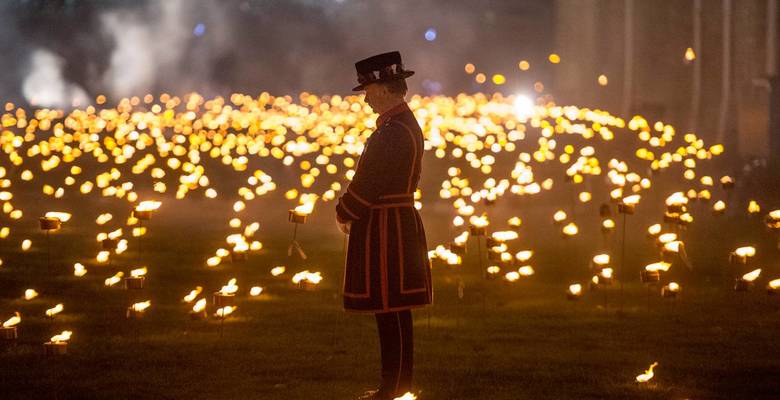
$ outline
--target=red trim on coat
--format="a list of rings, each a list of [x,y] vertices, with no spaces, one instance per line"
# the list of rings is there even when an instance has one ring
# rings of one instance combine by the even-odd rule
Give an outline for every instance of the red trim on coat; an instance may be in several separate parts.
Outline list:
[[[383,208],[380,211],[380,230],[379,234],[380,236],[380,267],[383,308],[389,307],[389,290],[387,264],[387,210]]]
[[[365,273],[365,281],[366,289],[365,293],[348,292],[346,286],[346,276],[347,270],[345,267],[345,272],[344,297],[364,299],[362,298],[370,298],[370,257],[369,248],[370,250],[371,222],[373,217],[373,213],[369,213],[369,217],[367,225],[367,231],[364,245],[365,251],[364,259]],[[346,262],[350,262],[348,254]]]
[[[423,288],[417,288],[406,290],[404,284],[404,279],[403,246],[400,223],[400,210],[396,207],[396,231],[398,243],[399,260],[400,278],[400,294],[408,294],[419,293],[427,291],[427,284],[424,282],[428,280],[423,278],[424,284]],[[416,220],[415,216],[412,217]]]
[[[376,121],[376,126],[379,127],[385,123],[390,118],[405,111],[410,110],[406,102],[402,102],[397,105],[386,111],[379,116]]]
[[[357,200],[361,203],[366,206],[370,206],[371,204],[356,193],[354,189],[352,189],[350,184],[347,189],[347,192],[351,195]]]

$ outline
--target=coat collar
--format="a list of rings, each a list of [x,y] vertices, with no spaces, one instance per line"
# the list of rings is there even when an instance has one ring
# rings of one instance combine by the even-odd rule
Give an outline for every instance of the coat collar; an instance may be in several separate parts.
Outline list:
[[[381,126],[385,123],[392,117],[401,113],[405,111],[410,111],[410,110],[406,102],[402,102],[397,105],[381,114],[377,119],[376,124],[377,128]]]

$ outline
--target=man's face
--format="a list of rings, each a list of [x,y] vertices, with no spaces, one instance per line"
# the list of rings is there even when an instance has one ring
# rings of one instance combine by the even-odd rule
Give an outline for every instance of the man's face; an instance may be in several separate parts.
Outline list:
[[[386,102],[387,90],[385,86],[377,83],[370,83],[364,87],[365,91],[365,100],[368,105],[375,111],[377,111],[378,105],[381,109],[381,105]]]

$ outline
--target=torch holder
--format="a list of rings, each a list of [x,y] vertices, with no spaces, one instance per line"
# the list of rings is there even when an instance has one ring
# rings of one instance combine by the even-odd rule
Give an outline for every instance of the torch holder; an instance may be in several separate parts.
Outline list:
[[[498,262],[502,261],[501,260],[501,255],[502,253],[489,250],[487,253],[488,257],[487,257],[489,261]]]
[[[306,223],[308,215],[296,212],[294,209],[290,209],[289,211],[288,209],[288,221],[291,222],[298,224],[302,224]]]
[[[487,231],[486,227],[482,226],[482,227],[471,225],[470,224],[469,229],[470,235],[475,236],[485,236],[487,232]]]
[[[740,292],[748,291],[753,285],[753,282],[740,278],[736,278],[735,283],[734,290]]]
[[[44,342],[45,356],[59,356],[67,354],[67,342]]]
[[[215,292],[213,295],[213,302],[216,308],[223,308],[227,306],[235,306],[235,294],[228,294],[220,292]]]
[[[304,279],[300,281],[299,281],[297,285],[299,289],[305,290],[308,291],[312,291],[316,290],[316,284],[308,280]]]
[[[146,221],[150,220],[152,215],[152,211],[150,210],[140,210],[134,209],[132,213],[132,216],[137,219],[141,221]]]
[[[678,296],[678,291],[674,291],[669,288],[668,286],[664,286],[662,289],[661,293],[663,298],[674,299]]]
[[[678,215],[683,213],[686,211],[686,207],[684,205],[680,204],[673,204],[667,206],[667,213],[670,214],[676,214]]]
[[[4,340],[14,340],[18,338],[17,326],[11,326],[9,327],[0,327],[0,337]]]
[[[618,203],[617,208],[618,208],[618,212],[622,214],[633,215],[635,211],[635,207],[636,206],[627,204],[620,202],[622,203]]]
[[[61,221],[57,218],[49,217],[41,217],[39,219],[40,225],[40,229],[46,231],[56,230],[60,229],[61,225]]]
[[[571,301],[575,301],[579,300],[580,296],[579,294],[575,294],[567,291],[566,294],[566,296],[567,300]]]
[[[461,256],[465,255],[467,251],[466,246],[465,244],[458,244],[453,242],[448,245],[449,250],[454,253]]]
[[[125,290],[139,290],[145,288],[145,277],[141,276],[135,277],[132,276],[123,278]]]
[[[641,270],[640,273],[640,279],[642,283],[647,284],[654,284],[660,281],[660,271],[654,270]]]
[[[145,311],[138,311],[133,308],[133,306],[129,306],[127,309],[126,314],[126,318],[128,319],[135,320],[139,319],[143,317]]]

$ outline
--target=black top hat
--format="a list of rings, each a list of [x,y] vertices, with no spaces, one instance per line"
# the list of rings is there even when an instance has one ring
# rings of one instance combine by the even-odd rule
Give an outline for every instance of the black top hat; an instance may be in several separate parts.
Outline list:
[[[355,65],[357,72],[359,85],[352,89],[354,91],[364,90],[364,86],[370,83],[385,82],[397,79],[404,79],[413,75],[414,71],[404,70],[400,53],[396,51],[376,55],[359,61]]]

